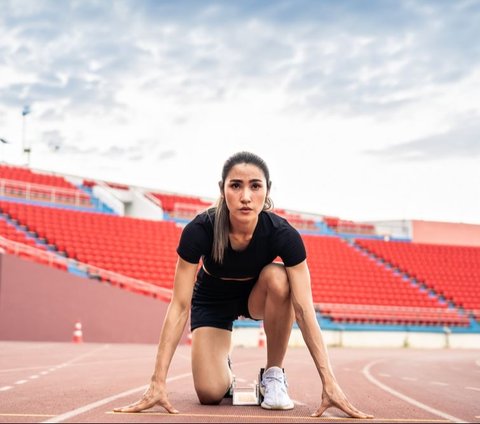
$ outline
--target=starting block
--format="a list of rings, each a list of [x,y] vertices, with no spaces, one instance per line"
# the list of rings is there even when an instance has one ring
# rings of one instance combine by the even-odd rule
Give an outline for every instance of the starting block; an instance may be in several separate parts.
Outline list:
[[[240,386],[236,381],[235,376],[231,388],[230,393],[232,397],[232,404],[236,406],[249,406],[260,405],[263,397],[260,391],[260,382],[263,376],[264,368],[261,368],[258,379],[258,381],[254,381],[254,383],[249,385]]]

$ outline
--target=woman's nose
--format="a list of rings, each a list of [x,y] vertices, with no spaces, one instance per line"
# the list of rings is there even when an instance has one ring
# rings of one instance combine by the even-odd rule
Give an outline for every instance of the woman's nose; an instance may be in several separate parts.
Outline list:
[[[250,190],[246,189],[242,191],[241,196],[241,201],[244,202],[250,202],[251,196]]]

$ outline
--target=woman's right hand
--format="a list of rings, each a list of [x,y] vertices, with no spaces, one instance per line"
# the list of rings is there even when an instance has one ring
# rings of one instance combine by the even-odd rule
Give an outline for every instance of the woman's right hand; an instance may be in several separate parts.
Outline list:
[[[115,407],[114,412],[124,412],[128,413],[139,412],[150,408],[156,405],[160,405],[168,412],[172,414],[177,414],[180,412],[174,408],[169,401],[166,389],[165,383],[160,383],[151,381],[150,386],[145,392],[140,400],[127,406],[116,408]]]

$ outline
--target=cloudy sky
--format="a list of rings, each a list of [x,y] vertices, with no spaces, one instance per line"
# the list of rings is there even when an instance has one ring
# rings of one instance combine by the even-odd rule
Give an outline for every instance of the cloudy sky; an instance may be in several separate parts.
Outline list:
[[[12,163],[26,163],[21,153],[24,140],[32,150],[30,164],[35,168],[93,177],[169,191],[215,197],[223,160],[238,150],[252,150],[268,162],[273,182],[272,196],[277,207],[331,215],[353,220],[412,219],[480,223],[480,0],[398,1],[287,0],[269,1],[112,1],[0,0],[0,137],[10,142],[0,145],[0,160]],[[32,113],[22,118],[23,106],[29,105]]]

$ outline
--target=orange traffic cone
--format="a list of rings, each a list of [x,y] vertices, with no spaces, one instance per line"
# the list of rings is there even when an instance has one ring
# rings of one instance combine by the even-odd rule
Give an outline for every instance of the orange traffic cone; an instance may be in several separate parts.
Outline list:
[[[82,325],[80,321],[78,319],[77,322],[75,324],[75,329],[73,332],[72,342],[75,343],[83,343],[83,336]]]
[[[263,325],[261,322],[258,335],[258,346],[259,348],[263,348],[266,347],[266,337]]]

